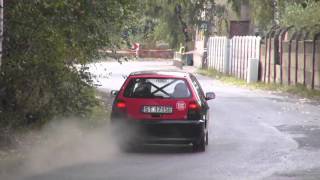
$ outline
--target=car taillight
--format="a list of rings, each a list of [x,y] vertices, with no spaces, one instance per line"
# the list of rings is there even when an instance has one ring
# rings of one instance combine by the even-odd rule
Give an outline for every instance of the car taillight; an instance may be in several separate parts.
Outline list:
[[[201,109],[199,105],[195,102],[190,102],[188,106],[188,120],[200,120],[201,118],[201,113],[200,109]]]
[[[126,118],[127,114],[126,112],[127,110],[127,103],[125,101],[121,100],[116,100],[111,113],[112,120],[114,123],[115,119],[117,122],[119,119]]]
[[[116,105],[117,108],[122,109],[126,108],[126,103],[122,101],[118,101]]]
[[[189,107],[188,105],[189,110],[194,110],[199,108],[198,104],[194,102],[189,103]]]

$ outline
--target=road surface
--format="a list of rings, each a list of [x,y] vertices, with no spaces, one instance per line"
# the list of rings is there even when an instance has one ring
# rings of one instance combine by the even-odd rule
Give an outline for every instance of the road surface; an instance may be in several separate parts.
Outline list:
[[[211,120],[209,131],[209,145],[205,153],[192,153],[191,147],[146,147],[144,151],[133,153],[125,153],[121,152],[113,153],[111,157],[101,160],[81,161],[81,162],[49,169],[24,176],[23,179],[34,180],[60,180],[64,179],[73,180],[191,180],[197,179],[202,180],[251,179],[281,179],[285,180],[302,179],[320,179],[320,107],[318,103],[307,100],[289,96],[279,95],[264,91],[244,89],[223,84],[207,77],[197,75],[197,76],[205,91],[215,91],[217,98],[210,102]],[[132,71],[148,69],[178,69],[169,61],[159,61],[137,62],[126,62],[121,65],[117,62],[99,63],[91,66],[91,70],[96,76],[101,90],[106,91],[119,88],[127,75]],[[194,71],[194,68],[187,67],[187,71]],[[43,166],[51,166],[49,162]]]

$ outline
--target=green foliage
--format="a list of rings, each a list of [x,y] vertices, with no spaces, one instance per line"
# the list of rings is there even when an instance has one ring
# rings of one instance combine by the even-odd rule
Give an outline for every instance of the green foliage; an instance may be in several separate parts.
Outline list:
[[[284,26],[289,26],[294,25],[296,29],[300,29],[304,27],[314,27],[310,29],[316,30],[317,28],[319,31],[319,27],[315,27],[316,24],[319,24],[320,20],[320,2],[309,1],[305,3],[307,4],[301,4],[295,3],[287,4],[283,14],[282,16],[281,23]]]
[[[255,0],[249,3],[252,7],[252,9],[253,19],[256,25],[262,29],[265,30],[271,27],[272,26],[273,16],[273,12],[272,1],[268,0]]]
[[[1,123],[10,126],[16,126],[42,123],[55,116],[67,116],[75,115],[84,117],[89,116],[94,106],[98,105],[93,88],[90,74],[86,70],[83,65],[100,57],[99,50],[103,48],[111,48],[120,46],[123,41],[121,32],[129,25],[137,21],[136,11],[140,7],[139,3],[128,0],[54,0],[36,0],[32,1],[26,0],[6,0],[4,55],[0,83],[0,117]]]
[[[178,48],[181,44],[185,44],[192,40],[195,32],[195,28],[201,26],[203,22],[201,15],[205,9],[206,4],[211,3],[214,7],[214,0],[154,0],[152,1],[144,0],[143,13],[146,17],[144,26],[140,29],[148,29],[148,31],[139,31],[147,34],[140,40],[146,43],[152,42],[154,43],[158,41],[165,41],[169,43],[172,48]]]
[[[280,17],[281,23],[283,25],[297,25],[297,27],[301,27],[305,25],[313,25],[319,22],[319,0],[249,0],[227,0],[237,12],[240,12],[242,2],[243,3],[249,3],[251,10],[251,14],[255,25],[261,29],[265,31],[269,30],[269,29],[273,24],[274,17],[274,13],[275,9],[278,9]],[[277,7],[274,7],[273,1],[276,1]]]
[[[179,30],[179,24],[170,21],[168,22],[161,22],[155,27],[153,32],[152,33],[151,37],[153,42],[160,41],[160,40],[169,43],[170,47],[176,47],[179,43],[184,42],[183,35]],[[173,25],[176,28],[172,28]]]
[[[228,0],[228,3],[230,3],[235,11],[238,13],[240,13],[241,9],[241,5],[244,3],[249,5],[251,9],[251,13],[252,19],[254,22],[254,24],[262,29],[266,30],[268,28],[272,25],[273,15],[273,4],[271,0]]]
[[[247,3],[245,4],[249,3],[249,0],[228,0],[226,1],[232,5],[232,8],[235,12],[240,13],[242,4]]]

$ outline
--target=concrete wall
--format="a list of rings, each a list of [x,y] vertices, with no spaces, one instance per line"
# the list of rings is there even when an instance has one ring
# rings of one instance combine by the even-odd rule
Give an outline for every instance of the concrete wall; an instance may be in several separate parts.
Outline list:
[[[290,42],[291,41],[286,41],[282,42],[282,52],[279,53],[282,59],[279,65],[275,64],[275,51],[281,51],[281,49],[275,49],[274,43],[274,39],[271,39],[271,41],[267,40],[264,44],[261,45],[260,73],[260,80],[269,83],[281,83],[287,85],[291,85],[302,84],[309,88],[320,89],[320,41],[316,41],[316,47],[315,62],[313,62],[313,47],[314,43],[311,41],[298,41],[294,40]],[[273,80],[276,79],[276,81]]]
[[[314,79],[315,77],[314,81],[315,85],[314,83],[314,88],[320,90],[320,41],[317,41],[316,52],[317,52],[315,58],[316,59],[315,64],[315,70]]]
[[[306,72],[305,70],[306,75],[305,79],[307,87],[311,88],[312,80],[312,65],[313,67],[312,63],[313,65],[312,61],[313,53],[312,47],[313,49],[313,43],[309,41],[306,44]]]
[[[174,51],[172,50],[145,50],[143,49],[138,51],[138,56],[142,58],[154,58],[169,59],[173,59],[174,55]]]
[[[297,83],[299,84],[303,84],[304,82],[304,70],[305,66],[304,59],[305,55],[304,57],[304,44],[301,40],[299,43],[298,41],[298,51],[297,55],[298,59],[297,62],[298,60],[297,66],[298,64],[297,71]]]
[[[267,48],[266,44],[262,44],[261,42],[260,51],[261,52],[260,55],[259,72],[259,81],[265,81],[265,76],[266,60],[266,46]]]
[[[276,76],[276,72],[275,55],[274,57],[275,52],[274,45],[275,41],[272,37],[271,42],[271,47],[268,58],[269,58],[270,61],[269,62],[270,67],[268,69],[268,82],[271,83],[275,83]]]

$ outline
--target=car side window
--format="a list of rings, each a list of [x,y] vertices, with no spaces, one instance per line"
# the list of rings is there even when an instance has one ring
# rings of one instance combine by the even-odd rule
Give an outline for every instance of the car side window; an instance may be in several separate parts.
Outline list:
[[[206,102],[205,101],[205,96],[203,91],[200,85],[200,84],[194,76],[191,76],[191,80],[198,94],[200,99],[201,99],[202,103]]]

